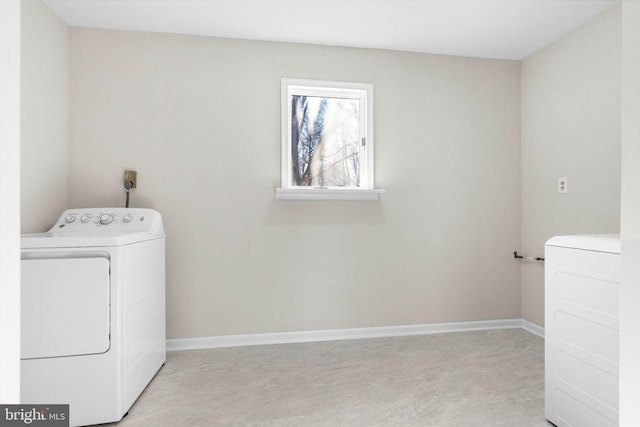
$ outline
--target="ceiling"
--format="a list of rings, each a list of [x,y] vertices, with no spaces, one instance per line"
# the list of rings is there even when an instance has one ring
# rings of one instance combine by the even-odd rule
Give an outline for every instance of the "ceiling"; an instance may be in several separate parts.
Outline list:
[[[42,0],[67,24],[75,26],[188,34],[260,40],[385,49],[489,58],[521,60],[596,16],[621,0]]]

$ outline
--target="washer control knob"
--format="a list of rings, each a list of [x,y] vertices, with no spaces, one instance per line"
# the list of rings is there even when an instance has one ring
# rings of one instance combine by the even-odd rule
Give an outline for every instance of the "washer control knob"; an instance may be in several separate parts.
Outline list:
[[[105,225],[110,224],[113,220],[113,216],[108,214],[102,214],[99,219],[100,223],[101,224]]]
[[[67,223],[71,223],[75,221],[75,216],[71,215],[67,215],[65,218],[65,222]]]
[[[81,217],[81,221],[82,223],[86,223],[90,221],[91,217],[91,215],[87,214],[86,214]]]
[[[126,214],[123,218],[123,222],[127,223],[131,222],[133,218],[132,218],[131,214]]]

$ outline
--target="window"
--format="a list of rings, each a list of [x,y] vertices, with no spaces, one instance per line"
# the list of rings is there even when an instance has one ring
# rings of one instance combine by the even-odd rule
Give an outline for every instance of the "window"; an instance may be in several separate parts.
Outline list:
[[[282,136],[281,187],[276,192],[277,199],[377,199],[381,190],[374,190],[373,157],[373,84],[287,79],[282,79]]]

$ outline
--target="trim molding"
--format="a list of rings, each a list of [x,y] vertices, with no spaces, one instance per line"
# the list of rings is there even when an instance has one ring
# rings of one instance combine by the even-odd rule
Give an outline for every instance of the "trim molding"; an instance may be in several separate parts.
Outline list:
[[[542,338],[544,338],[545,334],[545,332],[544,328],[540,326],[525,319],[522,319],[522,329],[529,332]]]
[[[378,200],[380,194],[386,191],[383,189],[335,189],[331,188],[325,189],[312,188],[276,188],[276,199],[279,200]]]
[[[176,351],[274,344],[279,344],[313,342],[339,340],[421,335],[457,332],[521,328],[540,337],[544,337],[544,329],[535,324],[523,319],[505,319],[501,320],[459,322],[378,327],[306,331],[271,333],[216,336],[191,338],[173,339],[167,340],[167,351]]]

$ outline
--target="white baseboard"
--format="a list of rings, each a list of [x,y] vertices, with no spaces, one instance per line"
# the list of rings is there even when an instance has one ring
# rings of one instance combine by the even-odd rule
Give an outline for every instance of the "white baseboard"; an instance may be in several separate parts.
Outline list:
[[[531,322],[524,319],[522,319],[522,329],[523,329],[529,332],[542,338],[544,338],[545,333],[544,328],[536,324]]]
[[[167,351],[172,351],[219,348],[257,345],[313,342],[339,340],[421,335],[455,332],[521,328],[536,335],[543,337],[545,332],[541,327],[522,319],[506,319],[502,320],[478,321],[395,326],[306,331],[274,333],[216,336],[167,340]]]

